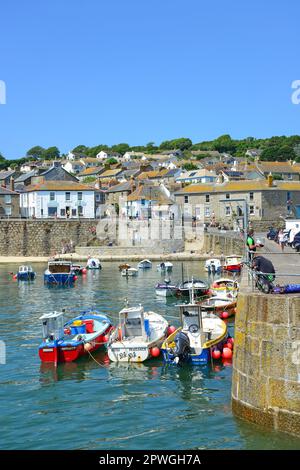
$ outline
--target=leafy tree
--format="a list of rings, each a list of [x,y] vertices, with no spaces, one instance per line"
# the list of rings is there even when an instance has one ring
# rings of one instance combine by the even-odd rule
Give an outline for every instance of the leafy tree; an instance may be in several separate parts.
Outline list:
[[[0,153],[0,161],[5,161],[5,159],[1,152]]]
[[[44,148],[40,146],[36,146],[31,148],[27,151],[26,155],[31,157],[38,158],[42,159],[44,156],[45,148]]]
[[[183,151],[191,148],[193,144],[190,138],[180,138],[178,139],[171,140],[169,141],[165,141],[160,144],[160,150],[179,150]]]
[[[55,146],[54,147],[50,147],[45,150],[44,153],[43,157],[47,160],[56,159],[60,157],[60,153],[59,149]]]
[[[184,169],[188,171],[197,170],[198,168],[195,164],[191,163],[186,163],[181,167]]]
[[[112,165],[118,163],[118,161],[114,158],[111,158],[107,159],[105,163],[109,165]]]
[[[126,143],[121,143],[116,145],[115,145],[111,147],[112,151],[119,153],[122,155],[123,155],[128,151],[130,150],[130,146]]]
[[[75,147],[72,151],[72,153],[86,154],[88,152],[89,148],[87,146],[83,145],[79,145]]]
[[[235,142],[231,139],[230,135],[224,135],[217,138],[214,142],[214,149],[222,153],[226,152],[231,153],[235,153],[237,146]]]
[[[96,181],[96,177],[91,176],[87,176],[89,177],[86,177],[83,179],[83,183],[90,184],[88,183],[92,183]]]

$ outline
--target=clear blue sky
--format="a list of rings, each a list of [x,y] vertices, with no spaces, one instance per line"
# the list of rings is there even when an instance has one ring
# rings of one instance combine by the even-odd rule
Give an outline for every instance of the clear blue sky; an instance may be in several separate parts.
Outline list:
[[[7,89],[7,105],[0,105],[0,151],[8,158],[20,158],[33,145],[51,146],[56,144],[64,153],[78,144],[94,145],[128,142],[131,146],[186,136],[197,142],[228,133],[234,138],[300,134],[300,107],[291,103],[291,82],[300,78],[299,25],[300,0],[253,0],[249,2],[238,0],[49,0],[11,0],[2,3],[0,9],[0,79],[5,81]]]

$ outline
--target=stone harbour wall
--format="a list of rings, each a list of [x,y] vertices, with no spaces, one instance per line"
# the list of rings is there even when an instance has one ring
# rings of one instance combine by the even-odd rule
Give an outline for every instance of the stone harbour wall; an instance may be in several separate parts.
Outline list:
[[[235,325],[235,347],[233,364],[232,403],[233,411],[238,417],[272,429],[300,436],[300,295],[267,295],[249,292],[240,292],[238,299],[237,313]]]
[[[0,256],[46,256],[55,254],[56,252],[71,251],[77,244],[82,245],[88,245],[96,229],[97,221],[89,220],[50,220],[44,221],[36,220],[32,221],[22,220],[0,220]]]
[[[229,236],[228,234],[216,233],[208,233],[210,232],[204,234],[204,240],[203,251],[206,253],[212,253],[218,256],[222,254],[226,255],[230,255],[234,254],[239,255],[243,255],[245,251],[244,244],[244,240],[239,237],[235,236]]]

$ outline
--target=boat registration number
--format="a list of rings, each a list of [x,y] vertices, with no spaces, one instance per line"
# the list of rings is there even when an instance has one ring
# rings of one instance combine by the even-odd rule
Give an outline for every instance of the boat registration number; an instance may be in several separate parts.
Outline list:
[[[49,348],[45,349],[44,347],[43,352],[47,352],[45,353],[49,352],[53,352],[53,348]]]

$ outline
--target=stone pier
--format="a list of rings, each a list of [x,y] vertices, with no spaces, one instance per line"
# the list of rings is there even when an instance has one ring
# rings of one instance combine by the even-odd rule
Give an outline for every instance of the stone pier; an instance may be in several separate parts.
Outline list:
[[[232,397],[232,405],[234,414],[241,418],[272,429],[300,436],[300,295],[267,295],[246,290],[239,293],[235,329],[235,346],[233,366]]]

